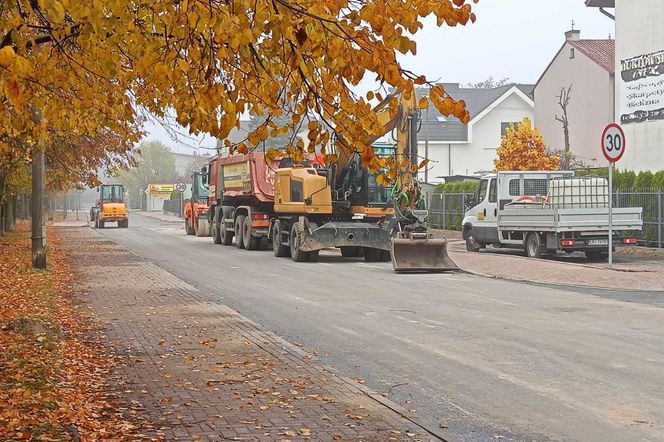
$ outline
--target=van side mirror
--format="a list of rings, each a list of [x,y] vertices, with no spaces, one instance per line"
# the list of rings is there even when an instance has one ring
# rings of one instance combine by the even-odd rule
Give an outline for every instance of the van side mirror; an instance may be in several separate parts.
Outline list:
[[[474,194],[466,194],[463,199],[464,209],[465,211],[473,207],[475,204],[476,195]]]

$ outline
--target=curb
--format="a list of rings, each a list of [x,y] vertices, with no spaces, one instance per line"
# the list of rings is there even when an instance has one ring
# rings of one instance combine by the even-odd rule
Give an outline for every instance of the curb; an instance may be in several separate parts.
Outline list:
[[[629,293],[653,293],[658,294],[664,292],[663,291],[648,289],[615,289],[607,287],[603,287],[577,284],[559,284],[551,282],[540,281],[534,280],[496,275],[486,274],[464,269],[460,269],[459,272],[462,273],[485,278],[497,280],[501,280],[511,282],[526,283],[536,285],[552,286],[558,288],[573,288],[594,290],[607,291],[617,291]]]

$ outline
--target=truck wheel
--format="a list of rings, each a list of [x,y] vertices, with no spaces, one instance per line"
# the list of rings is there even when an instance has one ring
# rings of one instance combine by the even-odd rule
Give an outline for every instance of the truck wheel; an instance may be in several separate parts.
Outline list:
[[[294,223],[291,229],[289,242],[290,244],[290,252],[292,260],[296,262],[304,262],[308,260],[308,253],[303,251],[299,249],[301,238],[301,232],[299,231],[298,224]]]
[[[466,241],[466,247],[467,251],[472,252],[479,252],[481,248],[481,245],[475,240],[472,228],[467,234]]]
[[[118,222],[118,226],[121,228],[128,228],[128,219],[126,219]]]
[[[194,235],[195,233],[194,229],[191,226],[189,220],[189,218],[185,218],[185,230],[187,235]]]
[[[219,223],[216,217],[212,220],[212,227],[211,225],[212,233],[212,238],[214,243],[217,244],[224,244],[222,241],[222,238],[219,226]]]
[[[101,229],[104,229],[105,227],[105,222],[100,220],[98,223],[98,227]]]
[[[359,257],[363,255],[363,252],[362,247],[354,246],[342,246],[341,248],[340,246],[342,256],[345,257]]]
[[[256,250],[260,247],[261,238],[252,235],[251,217],[245,217],[243,225],[243,231],[242,235],[244,239],[245,247],[248,250]]]
[[[236,217],[234,231],[235,229],[235,244],[236,248],[240,249],[245,248],[243,233],[243,228],[245,217],[245,215],[240,215]]]
[[[227,226],[226,228],[226,223],[222,221],[221,228],[219,229],[220,237],[220,244],[227,246],[231,245],[233,240],[234,235],[233,232],[228,231]]]
[[[272,231],[273,229],[272,236],[273,252],[275,257],[285,257],[289,255],[290,251],[289,247],[282,244],[281,223],[278,221],[276,221],[273,226]]]
[[[586,251],[585,252],[586,258],[591,261],[603,261],[608,259],[608,252],[604,252],[593,250],[588,250]]]
[[[526,239],[525,250],[528,257],[533,258],[541,258],[544,252],[544,248],[541,243],[541,238],[539,234],[535,233],[530,233]]]
[[[381,262],[382,260],[383,251],[380,249],[371,248],[365,247],[364,250],[364,258],[366,262]]]

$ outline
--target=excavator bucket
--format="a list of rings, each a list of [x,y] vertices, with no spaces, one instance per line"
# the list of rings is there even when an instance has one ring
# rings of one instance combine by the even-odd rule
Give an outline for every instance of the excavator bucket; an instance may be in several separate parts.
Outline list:
[[[422,238],[391,238],[391,254],[394,271],[399,272],[436,272],[455,271],[460,269],[448,255],[447,250],[447,240],[430,238],[426,237]]]

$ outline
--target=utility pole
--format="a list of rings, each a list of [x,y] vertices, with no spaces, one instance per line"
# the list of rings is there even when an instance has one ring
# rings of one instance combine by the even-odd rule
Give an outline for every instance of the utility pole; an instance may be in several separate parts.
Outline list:
[[[46,252],[45,248],[46,234],[43,217],[44,213],[45,171],[45,155],[42,143],[38,143],[33,147],[32,162],[32,237],[32,267],[38,269],[46,269]]]
[[[426,109],[425,134],[426,134],[425,139],[425,160],[429,159],[429,105]],[[424,172],[425,176],[424,182],[429,184],[428,176],[428,172],[429,168],[428,164],[425,164]]]

